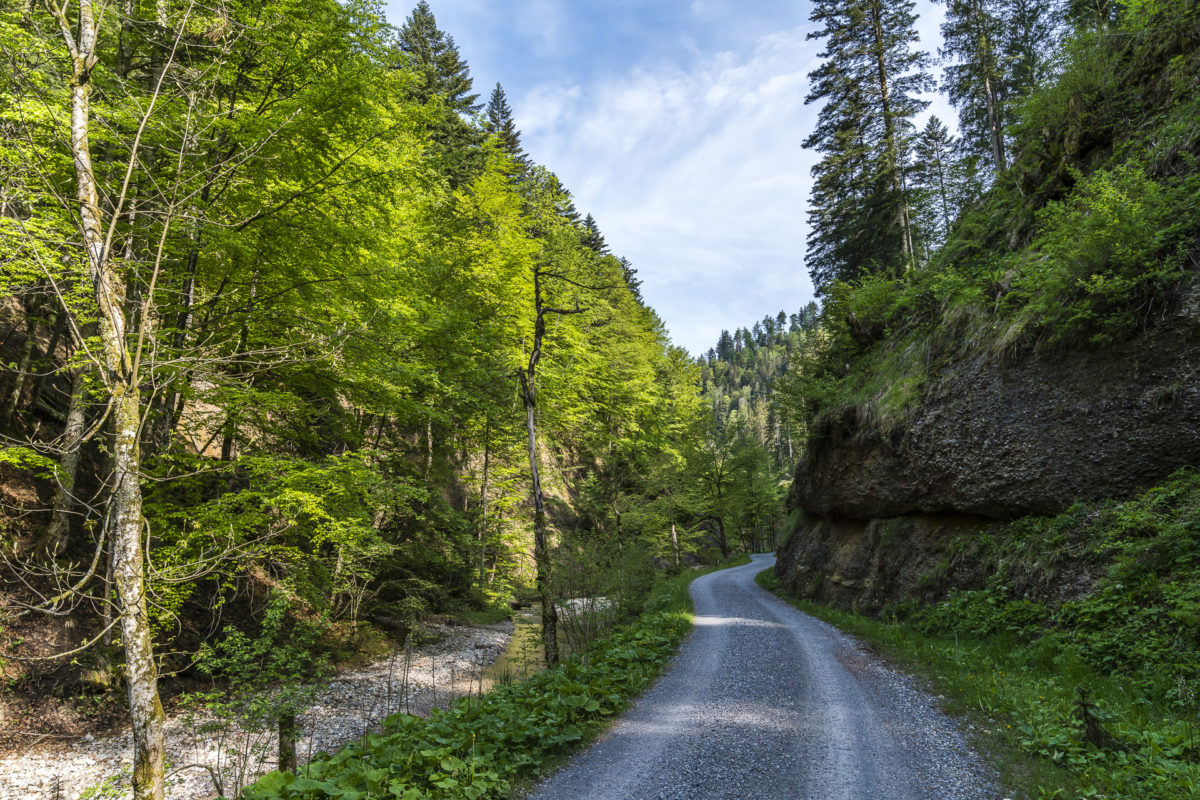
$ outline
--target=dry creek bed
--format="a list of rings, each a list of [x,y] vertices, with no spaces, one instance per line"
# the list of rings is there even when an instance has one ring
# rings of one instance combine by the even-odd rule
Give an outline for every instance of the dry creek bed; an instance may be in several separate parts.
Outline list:
[[[408,659],[402,653],[362,668],[339,673],[319,693],[315,702],[298,722],[303,735],[296,747],[302,764],[313,754],[332,751],[376,728],[385,715],[399,711],[425,715],[434,707],[446,707],[453,698],[478,689],[481,672],[501,655],[512,635],[511,621],[489,626],[430,626],[440,639],[431,645],[413,648]],[[86,794],[94,800],[129,798],[127,775],[133,757],[128,733],[101,737],[88,735],[72,740],[45,740],[24,752],[0,757],[0,800],[74,800]],[[221,776],[226,794],[235,796],[240,775],[244,784],[274,769],[277,744],[270,732],[231,730],[223,734],[197,731],[196,721],[183,714],[172,714],[165,725],[167,759],[170,765],[166,793],[168,800],[200,800],[217,796],[212,771]],[[407,661],[407,684],[403,681]]]

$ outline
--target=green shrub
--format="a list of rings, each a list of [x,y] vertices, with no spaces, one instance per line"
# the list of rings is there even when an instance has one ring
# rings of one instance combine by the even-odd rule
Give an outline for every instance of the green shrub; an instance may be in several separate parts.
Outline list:
[[[1200,469],[1188,468],[1130,501],[1080,504],[1055,517],[1029,517],[960,543],[957,557],[971,559],[981,572],[993,576],[983,588],[954,592],[932,605],[914,599],[884,611],[886,623],[808,606],[813,612],[885,646],[925,672],[957,708],[975,714],[990,739],[1008,748],[1017,782],[1025,781],[1031,795],[1173,800],[1200,796],[1200,723],[1196,699],[1200,674]],[[1049,575],[1066,562],[1088,566],[1095,578],[1081,582],[1072,596],[1060,597]],[[1085,740],[1080,719],[1080,689],[1087,691],[1093,713],[1114,743],[1102,748]]]
[[[536,776],[550,759],[563,755],[593,735],[661,673],[690,628],[686,587],[697,573],[660,581],[645,599],[646,614],[596,642],[586,654],[512,685],[499,686],[480,698],[459,700],[449,711],[435,709],[427,719],[400,713],[385,720],[383,733],[370,735],[332,755],[319,755],[298,774],[272,772],[245,791],[246,800],[337,797],[350,800],[389,796],[403,800],[507,798],[516,786]]]

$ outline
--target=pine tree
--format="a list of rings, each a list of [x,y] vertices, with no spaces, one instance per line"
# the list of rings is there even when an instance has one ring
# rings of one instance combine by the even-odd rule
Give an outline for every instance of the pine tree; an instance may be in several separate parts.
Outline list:
[[[912,2],[889,3],[882,0],[817,0],[811,19],[822,27],[808,37],[826,40],[822,65],[809,74],[814,86],[805,103],[824,101],[815,131],[802,145],[820,152],[823,160],[815,167],[807,261],[818,294],[833,280],[851,280],[864,272],[900,272],[913,264],[912,234],[902,168],[912,126],[911,119],[928,104],[916,95],[930,87],[927,54],[912,49],[917,37]]]
[[[487,134],[496,136],[502,148],[512,159],[518,174],[522,174],[530,167],[530,161],[522,146],[521,133],[516,127],[512,112],[501,84],[497,82],[486,107],[484,129]]]
[[[429,128],[433,154],[452,187],[466,185],[483,170],[483,155],[479,149],[482,133],[462,118],[479,110],[478,95],[471,94],[472,82],[466,62],[461,59],[453,39],[438,28],[427,0],[421,0],[399,30],[398,43],[418,76],[418,83],[411,91],[411,98],[423,105],[438,100],[443,104],[442,112]]]
[[[581,238],[581,243],[599,255],[603,256],[611,253],[606,242],[605,238],[601,232],[593,216],[589,212],[586,216],[583,222],[583,234]]]
[[[955,176],[957,139],[950,134],[948,129],[936,116],[932,115],[914,144],[914,163],[911,170],[915,219],[926,250],[938,247],[944,240],[959,209],[958,188]]]
[[[424,103],[439,95],[448,106],[458,112],[471,113],[479,110],[478,95],[471,93],[473,83],[466,62],[462,60],[453,39],[437,27],[436,19],[426,0],[421,0],[399,30],[398,40],[402,51],[409,55],[412,63],[423,78],[423,82],[415,91],[415,99]]]

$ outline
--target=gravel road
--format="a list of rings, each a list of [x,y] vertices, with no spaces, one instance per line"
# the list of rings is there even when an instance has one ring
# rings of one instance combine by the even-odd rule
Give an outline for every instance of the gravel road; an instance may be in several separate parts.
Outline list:
[[[690,590],[695,606],[695,628],[666,675],[601,740],[535,789],[531,800],[636,800],[785,798],[791,800],[982,800],[999,797],[987,767],[969,748],[955,724],[937,709],[937,701],[863,649],[856,640],[802,613],[755,585],[753,577],[775,563],[773,555],[756,555],[750,565],[712,573],[694,581]]]

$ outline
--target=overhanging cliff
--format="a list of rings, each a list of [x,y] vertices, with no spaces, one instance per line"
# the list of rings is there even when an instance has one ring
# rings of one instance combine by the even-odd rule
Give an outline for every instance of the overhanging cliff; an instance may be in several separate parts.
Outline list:
[[[1129,497],[1161,481],[1182,466],[1200,464],[1200,282],[1193,281],[1167,316],[1141,335],[1119,344],[1095,350],[1031,354],[1010,364],[980,357],[956,365],[933,378],[920,405],[901,428],[888,434],[856,426],[849,416],[816,432],[797,471],[789,498],[794,525],[775,568],[784,584],[799,594],[826,601],[872,609],[916,597],[931,599],[950,589],[977,586],[985,579],[965,560],[947,557],[951,542],[1001,528],[998,522],[1032,514],[1057,514],[1078,501]],[[1066,585],[1088,580],[1084,567]]]

